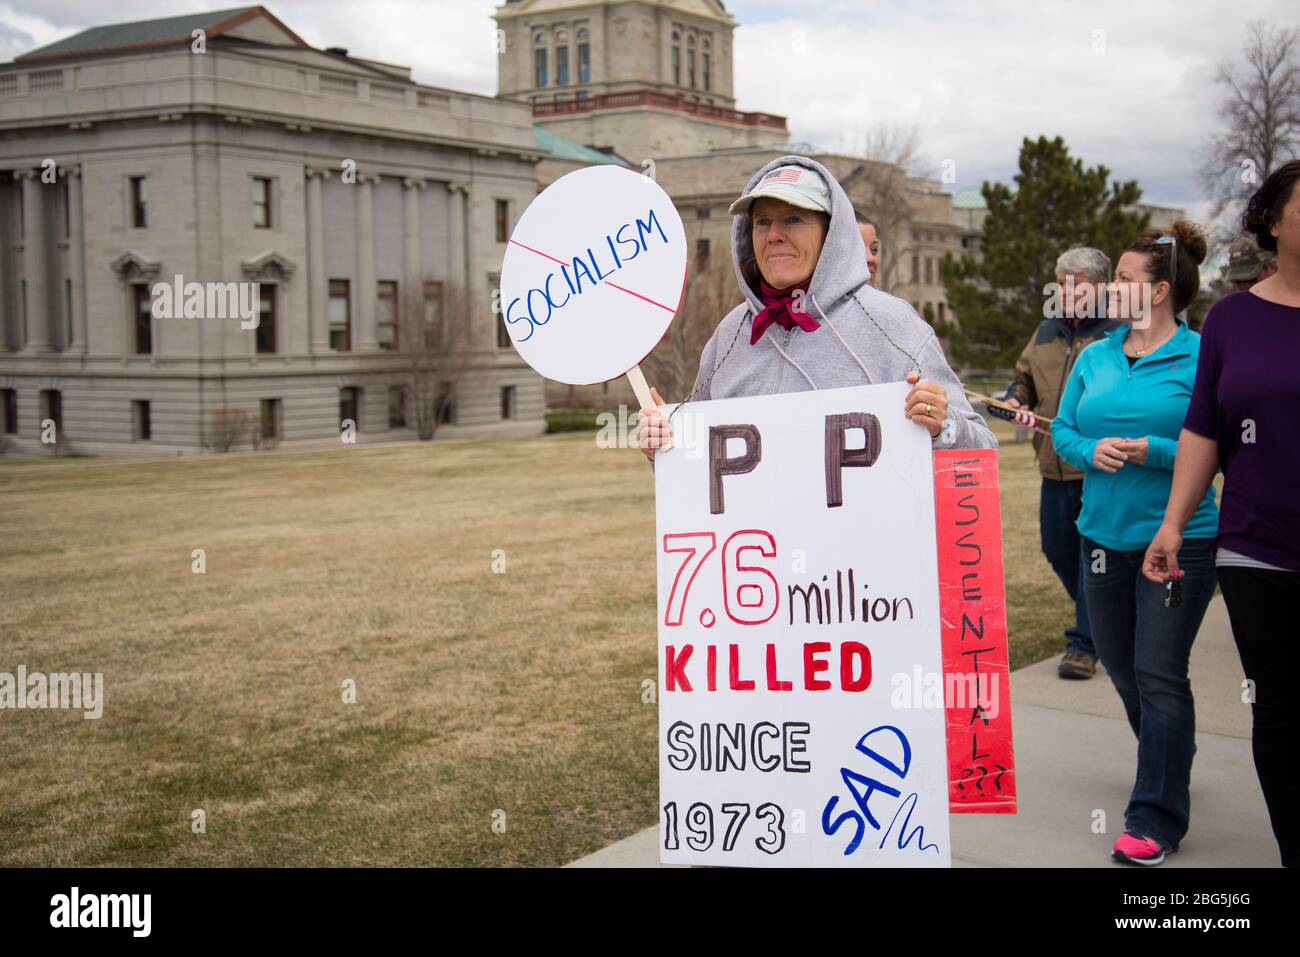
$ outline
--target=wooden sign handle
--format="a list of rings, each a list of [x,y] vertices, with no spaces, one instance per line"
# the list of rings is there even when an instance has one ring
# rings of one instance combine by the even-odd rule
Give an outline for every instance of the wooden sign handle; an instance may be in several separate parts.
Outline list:
[[[644,375],[639,366],[635,365],[627,371],[626,376],[633,389],[641,408],[656,408],[657,404],[653,400]]]

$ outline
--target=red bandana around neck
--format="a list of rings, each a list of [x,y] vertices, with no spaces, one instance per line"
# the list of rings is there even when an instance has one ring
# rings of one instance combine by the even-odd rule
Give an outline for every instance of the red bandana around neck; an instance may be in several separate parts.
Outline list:
[[[800,311],[793,310],[795,290],[801,290],[806,293],[812,277],[786,289],[775,289],[760,279],[760,296],[766,307],[754,317],[751,335],[751,345],[756,344],[770,326],[775,323],[789,330],[797,326],[807,332],[818,330],[820,324],[806,310]]]

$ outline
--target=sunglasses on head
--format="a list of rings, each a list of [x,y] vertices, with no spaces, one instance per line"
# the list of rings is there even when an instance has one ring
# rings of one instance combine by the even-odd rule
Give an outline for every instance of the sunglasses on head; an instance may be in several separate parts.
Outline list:
[[[1173,235],[1161,235],[1154,240],[1158,244],[1168,244],[1172,246],[1170,258],[1170,292],[1171,300],[1174,292],[1176,277],[1176,264],[1177,246],[1176,237]]]

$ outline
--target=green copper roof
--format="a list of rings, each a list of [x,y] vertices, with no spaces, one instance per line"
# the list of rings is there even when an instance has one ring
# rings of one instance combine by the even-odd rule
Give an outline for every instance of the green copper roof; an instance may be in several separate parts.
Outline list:
[[[34,57],[89,52],[184,38],[188,40],[193,30],[210,28],[252,8],[241,7],[223,10],[127,23],[112,24],[89,28],[64,39],[26,53],[15,59],[20,60]]]
[[[533,123],[537,147],[554,158],[594,165],[613,165],[628,166],[626,162],[613,155],[581,145],[546,129],[541,124]]]
[[[983,198],[981,189],[977,187],[965,187],[957,191],[953,197],[952,204],[954,208],[965,209],[975,209],[984,208],[986,204]]]

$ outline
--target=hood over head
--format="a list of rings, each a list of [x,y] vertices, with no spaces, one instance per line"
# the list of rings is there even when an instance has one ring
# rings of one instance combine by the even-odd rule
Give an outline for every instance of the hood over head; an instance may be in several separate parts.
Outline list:
[[[820,255],[812,276],[808,292],[819,306],[826,309],[868,282],[870,275],[866,257],[866,251],[851,203],[842,187],[822,164],[804,156],[786,155],[772,160],[758,170],[743,190],[742,195],[752,192],[760,180],[770,172],[784,166],[798,165],[813,170],[825,183],[831,198],[830,222]],[[750,215],[748,208],[733,216],[732,251],[733,266],[740,289],[755,315],[764,308],[764,304],[746,279],[742,264],[749,260],[757,273]]]

